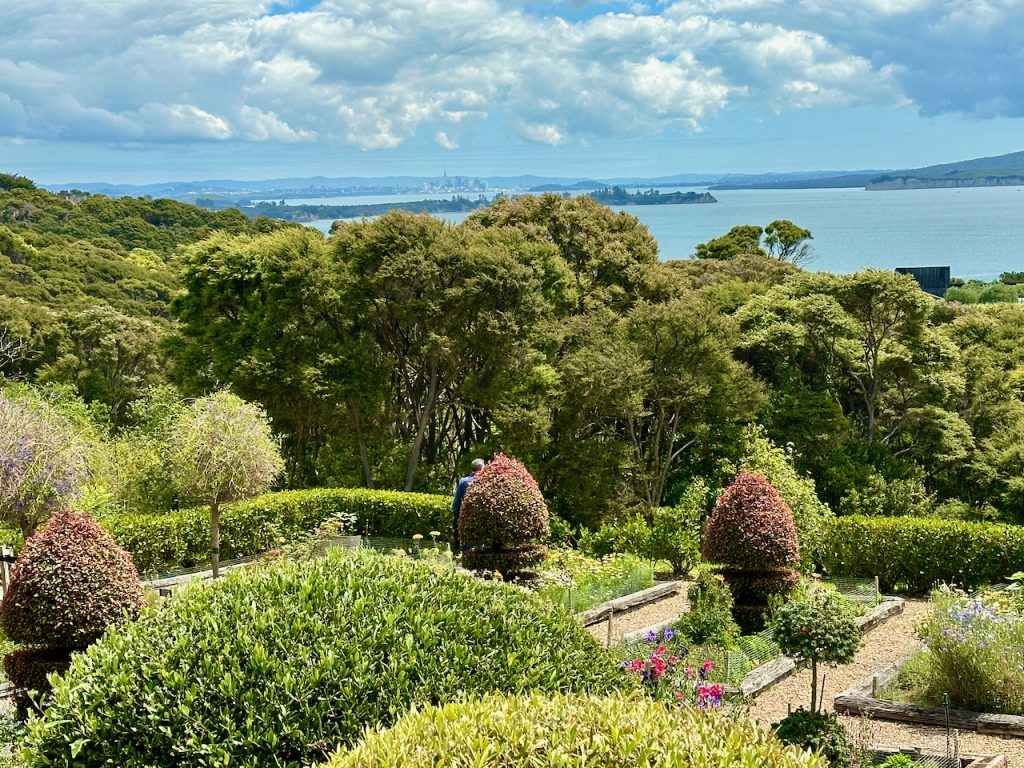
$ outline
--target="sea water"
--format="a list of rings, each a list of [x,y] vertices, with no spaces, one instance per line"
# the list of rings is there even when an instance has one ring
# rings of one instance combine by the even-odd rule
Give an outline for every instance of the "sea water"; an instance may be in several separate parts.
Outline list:
[[[1024,187],[980,187],[976,188],[885,191],[868,192],[862,189],[758,190],[724,190],[711,192],[720,201],[716,204],[613,206],[639,218],[658,242],[661,259],[689,258],[697,244],[726,233],[733,226],[747,224],[765,225],[776,219],[788,219],[811,231],[815,258],[808,269],[847,274],[870,266],[887,269],[904,266],[950,266],[954,276],[992,280],[1005,271],[1024,271]],[[452,223],[464,220],[468,213],[439,214]],[[312,225],[327,231],[331,222],[316,222]],[[395,198],[380,196],[366,202],[386,202]]]

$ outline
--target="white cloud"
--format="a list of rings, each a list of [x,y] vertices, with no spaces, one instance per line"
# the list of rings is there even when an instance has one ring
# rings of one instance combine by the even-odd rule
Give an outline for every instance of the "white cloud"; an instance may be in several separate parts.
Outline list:
[[[164,5],[145,0],[40,0],[34,4],[0,7],[5,43],[0,64],[0,133],[29,137],[119,141],[336,141],[367,149],[393,148],[419,134],[446,148],[463,145],[475,131],[510,126],[529,142],[556,145],[598,137],[699,131],[729,105],[746,104],[778,111],[827,105],[901,105],[909,99],[925,112],[966,111],[982,116],[1024,114],[1024,23],[1024,0],[802,0],[686,0],[642,3],[627,1],[586,4],[585,0],[529,0],[325,0],[311,10],[269,14],[270,0],[184,0]]]

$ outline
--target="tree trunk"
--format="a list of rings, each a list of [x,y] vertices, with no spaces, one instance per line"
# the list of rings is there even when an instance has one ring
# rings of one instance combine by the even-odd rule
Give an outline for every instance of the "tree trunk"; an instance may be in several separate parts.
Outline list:
[[[369,463],[367,446],[358,413],[354,407],[350,405],[348,407],[349,416],[356,434],[360,461],[363,473],[365,487],[369,489],[374,489],[374,484],[372,470]]]
[[[219,556],[220,552],[219,545],[220,540],[219,533],[219,502],[215,499],[211,504],[210,508],[211,516],[211,556],[212,574],[213,578],[218,578],[220,574],[220,560]]]
[[[407,493],[413,490],[415,474],[417,469],[424,439],[432,416],[437,397],[439,373],[439,361],[435,359],[432,364],[430,383],[425,402],[418,419],[416,434],[410,452],[406,472],[404,489]]]
[[[811,709],[812,713],[816,713],[818,710],[817,685],[817,664],[816,660],[812,659],[811,666],[812,679],[811,702]]]

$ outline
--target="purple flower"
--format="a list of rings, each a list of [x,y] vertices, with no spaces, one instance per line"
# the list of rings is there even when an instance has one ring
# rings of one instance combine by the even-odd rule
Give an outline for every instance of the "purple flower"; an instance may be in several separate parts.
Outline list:
[[[653,643],[657,641],[658,637],[656,632],[652,631],[648,631],[645,636],[645,642],[649,643]]]
[[[675,634],[675,630],[672,628],[666,628],[663,633],[663,640],[667,642],[673,638]]]

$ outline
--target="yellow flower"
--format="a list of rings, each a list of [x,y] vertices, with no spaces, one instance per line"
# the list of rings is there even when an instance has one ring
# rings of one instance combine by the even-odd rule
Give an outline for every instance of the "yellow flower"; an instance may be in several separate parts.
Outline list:
[[[441,535],[439,531],[430,531],[429,534],[431,537],[436,538],[440,536]]]
[[[421,540],[422,540],[424,535],[416,533],[418,534],[414,534],[412,538],[416,541]]]

